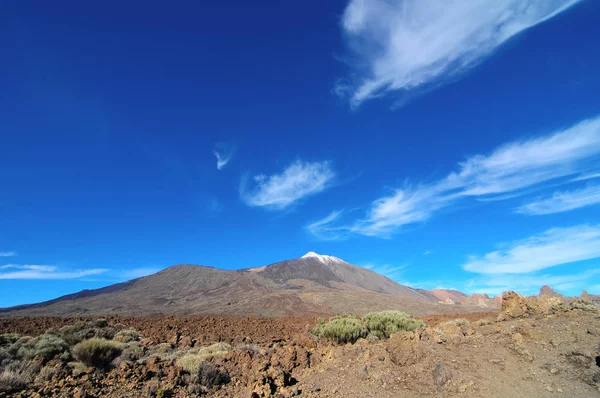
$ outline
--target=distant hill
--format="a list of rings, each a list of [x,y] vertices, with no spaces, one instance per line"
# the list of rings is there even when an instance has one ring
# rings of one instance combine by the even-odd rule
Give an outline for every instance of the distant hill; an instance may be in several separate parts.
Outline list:
[[[149,276],[95,290],[87,290],[41,303],[2,309],[4,316],[45,315],[73,316],[78,315],[113,314],[137,316],[154,315],[212,314],[254,316],[300,316],[345,313],[365,313],[370,311],[386,309],[400,309],[415,315],[442,313],[472,312],[479,307],[464,305],[446,305],[439,303],[447,298],[456,301],[466,295],[455,291],[446,290],[423,291],[401,285],[375,272],[348,263],[336,257],[310,252],[300,258],[279,262],[267,266],[232,271],[197,265],[176,265]]]

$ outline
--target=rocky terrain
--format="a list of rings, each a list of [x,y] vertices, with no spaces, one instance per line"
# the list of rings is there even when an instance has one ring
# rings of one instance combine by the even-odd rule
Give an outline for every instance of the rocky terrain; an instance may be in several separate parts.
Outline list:
[[[42,303],[0,309],[4,316],[27,316],[44,315],[67,316],[114,315],[189,315],[200,314],[269,317],[287,316],[300,317],[338,314],[351,312],[361,314],[376,310],[401,309],[414,315],[467,313],[495,307],[493,300],[472,300],[461,292],[440,290],[419,290],[404,286],[370,270],[350,264],[336,257],[310,252],[300,258],[279,262],[263,267],[242,269],[233,271],[194,265],[178,265],[149,276],[95,290],[86,290]]]
[[[38,397],[42,396],[83,397],[185,397],[202,395],[220,397],[335,397],[339,396],[356,397],[507,397],[598,397],[600,385],[600,315],[596,306],[588,301],[544,294],[528,298],[509,291],[503,295],[501,311],[493,313],[474,313],[466,315],[427,316],[414,321],[414,330],[392,332],[388,338],[362,335],[353,343],[338,343],[314,333],[316,325],[330,322],[310,318],[165,317],[145,318],[110,317],[105,320],[84,318],[5,318],[0,321],[0,397]],[[81,344],[98,338],[111,347],[108,358],[83,352]],[[366,319],[351,318],[366,326]]]

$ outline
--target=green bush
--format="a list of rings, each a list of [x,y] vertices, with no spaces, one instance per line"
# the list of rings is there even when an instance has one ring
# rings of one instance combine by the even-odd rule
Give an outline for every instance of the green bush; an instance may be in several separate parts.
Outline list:
[[[89,366],[93,366],[97,368],[105,368],[109,366],[112,361],[120,355],[123,349],[123,345],[117,342],[100,338],[92,338],[82,341],[73,347],[73,353],[77,359]]]
[[[367,331],[381,338],[389,338],[390,335],[399,331],[411,331],[422,325],[424,323],[415,319],[403,312],[397,311],[383,311],[379,312],[369,313],[364,319],[364,324]]]
[[[312,333],[319,338],[325,338],[334,341],[339,344],[344,343],[354,343],[360,338],[367,336],[367,330],[364,328],[360,319],[352,316],[341,316],[332,318],[326,322],[318,323]]]
[[[47,360],[50,360],[60,356],[65,353],[68,353],[69,349],[69,345],[62,339],[56,336],[49,334],[44,334],[26,341],[18,350],[18,356],[25,359],[32,359],[39,356],[43,357]]]

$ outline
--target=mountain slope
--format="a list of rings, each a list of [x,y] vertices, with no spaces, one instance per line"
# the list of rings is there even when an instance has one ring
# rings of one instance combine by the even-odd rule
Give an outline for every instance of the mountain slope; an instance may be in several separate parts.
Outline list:
[[[85,291],[42,303],[1,310],[6,314],[18,316],[29,315],[88,315],[97,314],[142,315],[208,314],[262,316],[293,316],[322,315],[346,312],[363,313],[368,311],[394,308],[408,311],[414,314],[438,313],[446,307],[452,307],[453,312],[473,311],[465,306],[450,306],[433,303],[430,297],[416,290],[399,284],[372,271],[352,265],[338,258],[310,252],[300,258],[276,263],[263,267],[232,271],[203,266],[187,265],[174,266],[149,276],[91,291]]]

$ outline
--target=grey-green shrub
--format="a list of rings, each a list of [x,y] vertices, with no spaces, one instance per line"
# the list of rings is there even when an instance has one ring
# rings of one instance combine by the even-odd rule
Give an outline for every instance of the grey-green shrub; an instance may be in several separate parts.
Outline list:
[[[43,357],[48,360],[54,359],[64,353],[69,351],[69,345],[62,339],[56,336],[49,334],[44,334],[31,339],[24,343],[18,350],[18,356],[25,359],[32,359],[39,356]]]
[[[85,322],[79,321],[71,325],[66,325],[58,329],[52,329],[47,332],[61,338],[65,341],[70,345],[74,345],[85,339],[94,335],[93,331],[86,327]]]
[[[17,341],[20,337],[21,336],[17,333],[3,333],[5,334],[0,334],[0,346],[10,344],[12,344]]]
[[[105,368],[109,366],[112,361],[120,355],[123,349],[123,345],[117,342],[100,338],[92,338],[82,341],[73,347],[73,353],[77,359],[89,366],[93,366],[97,368]]]
[[[130,343],[128,342],[138,341],[140,337],[139,333],[134,329],[130,328],[126,329],[121,330],[114,335],[114,340],[124,343]]]
[[[360,338],[367,336],[367,330],[364,328],[360,319],[352,316],[339,316],[330,319],[326,322],[317,325],[312,331],[314,335],[320,338],[325,338],[334,341],[339,344],[344,343],[354,343]]]
[[[584,311],[597,312],[599,311],[599,308],[594,304],[585,300],[581,299],[577,299],[570,303],[570,305],[572,308],[584,310]]]
[[[9,371],[5,370],[0,375],[0,392],[13,392],[21,390],[25,388],[28,381],[22,375],[18,373],[13,371]]]
[[[381,338],[388,338],[393,333],[400,331],[411,331],[422,325],[423,322],[415,319],[403,312],[399,311],[382,311],[367,314],[364,318],[364,325],[368,332],[373,334]]]

